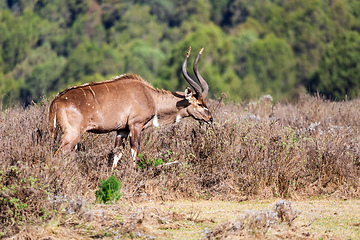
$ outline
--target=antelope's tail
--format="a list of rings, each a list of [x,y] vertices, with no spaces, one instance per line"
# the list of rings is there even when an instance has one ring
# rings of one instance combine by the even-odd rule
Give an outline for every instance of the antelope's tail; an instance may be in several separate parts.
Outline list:
[[[52,101],[50,106],[49,113],[49,120],[48,124],[51,136],[54,138],[55,137],[56,123],[57,123],[56,121],[57,105],[54,101]]]

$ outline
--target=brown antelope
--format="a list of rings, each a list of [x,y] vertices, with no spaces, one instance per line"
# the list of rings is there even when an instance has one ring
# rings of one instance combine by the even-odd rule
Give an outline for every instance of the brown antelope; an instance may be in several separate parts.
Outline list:
[[[59,93],[52,102],[50,106],[49,119],[49,126],[52,137],[54,137],[56,125],[59,124],[62,130],[61,144],[55,155],[61,150],[65,155],[73,150],[84,132],[105,133],[116,131],[115,148],[121,147],[124,148],[124,141],[129,136],[134,169],[137,167],[137,156],[139,151],[141,131],[151,126],[156,126],[178,122],[182,118],[190,116],[199,121],[210,123],[214,120],[206,105],[205,99],[208,93],[208,85],[198,72],[197,68],[197,64],[203,49],[199,53],[194,61],[193,68],[196,77],[199,81],[201,86],[188,75],[186,69],[191,48],[189,48],[182,66],[182,71],[183,75],[189,84],[193,87],[194,93],[188,86],[184,92],[173,92],[156,89],[137,75],[129,74],[123,75],[107,81],[85,84],[80,86],[70,87]],[[121,148],[114,156],[113,169],[117,166],[118,161],[122,155]]]

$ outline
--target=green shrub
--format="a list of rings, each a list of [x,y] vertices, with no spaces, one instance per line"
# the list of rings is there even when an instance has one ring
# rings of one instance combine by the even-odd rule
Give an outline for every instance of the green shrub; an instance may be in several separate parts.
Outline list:
[[[147,167],[155,167],[160,166],[164,164],[164,162],[161,158],[155,159],[157,158],[152,159],[144,158],[142,154],[139,154],[138,157],[139,158],[138,165],[138,169],[145,169]]]
[[[120,192],[121,185],[121,181],[117,180],[115,176],[111,175],[108,179],[104,181],[102,179],[100,182],[99,190],[96,191],[96,202],[99,203],[116,203],[120,198],[122,194]]]

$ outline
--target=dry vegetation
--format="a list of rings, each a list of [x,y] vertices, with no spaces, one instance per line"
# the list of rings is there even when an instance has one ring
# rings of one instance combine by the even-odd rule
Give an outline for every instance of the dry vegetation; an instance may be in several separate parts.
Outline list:
[[[43,237],[40,230],[32,231],[30,226],[40,226],[42,222],[49,223],[59,228],[76,230],[72,238],[87,236],[94,238],[105,237],[110,228],[117,228],[123,236],[148,238],[137,229],[146,218],[157,216],[161,224],[176,228],[173,223],[180,219],[196,222],[196,214],[186,216],[176,213],[162,212],[158,209],[143,210],[121,205],[151,201],[165,201],[181,199],[204,200],[235,200],[286,198],[295,200],[310,196],[327,196],[339,199],[355,198],[360,196],[360,157],[359,141],[360,123],[358,116],[360,100],[337,102],[329,102],[319,97],[303,96],[296,104],[272,103],[271,96],[264,96],[259,101],[246,104],[224,104],[212,100],[209,104],[214,116],[215,123],[211,125],[202,125],[190,119],[158,129],[150,129],[143,133],[141,151],[142,167],[135,173],[129,163],[131,158],[128,143],[123,157],[113,174],[122,182],[122,203],[113,206],[113,215],[105,214],[100,205],[95,203],[95,193],[101,179],[107,179],[111,174],[112,154],[115,134],[86,134],[81,138],[77,153],[64,157],[53,157],[53,153],[59,145],[59,138],[52,140],[47,129],[48,103],[31,106],[25,109],[17,108],[2,110],[0,118],[0,237],[16,236],[20,238],[37,239]],[[159,169],[152,166],[161,159],[164,163],[176,161],[182,163]],[[214,237],[219,226],[203,234],[209,238]],[[107,218],[119,220],[112,223],[102,224]],[[231,227],[240,226],[239,220],[229,223]],[[264,213],[272,222],[271,213]],[[246,219],[257,218],[250,214]],[[279,219],[285,223],[289,220]]]

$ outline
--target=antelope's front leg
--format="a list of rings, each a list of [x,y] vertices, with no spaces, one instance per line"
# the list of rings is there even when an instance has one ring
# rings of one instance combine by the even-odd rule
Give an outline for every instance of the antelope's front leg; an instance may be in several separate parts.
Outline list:
[[[115,167],[116,167],[118,162],[122,156],[123,154],[122,150],[123,151],[125,147],[124,140],[126,140],[129,134],[129,131],[127,130],[118,130],[117,133],[115,141],[115,149],[122,147],[122,149],[119,149],[117,153],[114,154],[114,157],[112,169],[113,171]]]
[[[130,127],[130,131],[131,135],[130,136],[130,140],[131,152],[133,160],[133,168],[136,169],[137,169],[137,158],[139,151],[140,147],[141,133],[142,126],[140,125],[135,125],[137,126]]]

